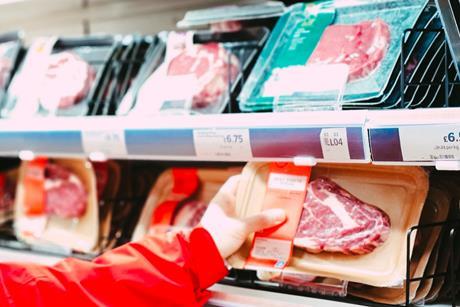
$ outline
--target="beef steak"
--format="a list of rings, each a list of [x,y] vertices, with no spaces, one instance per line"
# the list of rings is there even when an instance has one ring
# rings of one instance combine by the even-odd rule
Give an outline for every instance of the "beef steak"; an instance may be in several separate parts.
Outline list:
[[[168,76],[193,75],[197,78],[197,87],[192,100],[192,109],[202,109],[222,102],[227,96],[229,80],[234,81],[239,71],[239,61],[234,55],[229,53],[224,47],[216,43],[209,43],[207,44],[196,44],[185,49],[170,61],[167,71]],[[178,84],[178,90],[181,84]]]
[[[324,251],[348,254],[364,254],[372,251],[386,240],[390,233],[390,220],[387,214],[378,208],[360,200],[328,178],[320,177],[309,184],[300,223],[294,241],[295,246],[303,248],[312,253],[318,253]]]
[[[39,100],[42,107],[48,110],[55,110],[61,108],[67,108],[72,106],[84,99],[90,90],[95,77],[95,69],[77,55],[71,52],[65,51],[59,53],[53,54],[49,56],[44,78],[40,87]]]
[[[59,165],[50,163],[46,166],[45,175],[45,209],[47,214],[54,215],[64,218],[76,218],[80,217],[85,213],[87,204],[87,193],[80,179],[74,174],[67,169]]]
[[[347,25],[332,25],[326,28],[317,46],[308,61],[309,64],[345,64],[349,65],[349,76],[348,81],[354,80],[368,76],[374,69],[376,69],[385,55],[390,42],[390,31],[388,25],[380,19],[370,21],[365,21],[357,24]]]

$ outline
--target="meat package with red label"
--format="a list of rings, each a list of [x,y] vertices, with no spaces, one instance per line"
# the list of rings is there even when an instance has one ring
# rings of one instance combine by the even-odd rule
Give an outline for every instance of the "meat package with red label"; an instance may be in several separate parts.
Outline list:
[[[56,159],[38,158],[31,161],[23,161],[20,168],[17,191],[15,201],[15,218],[14,225],[16,234],[19,239],[33,246],[40,246],[51,249],[61,249],[72,251],[77,251],[87,253],[94,251],[99,239],[99,210],[97,202],[97,193],[96,180],[91,163],[85,160],[71,159]]]
[[[93,99],[98,93],[100,83],[106,66],[118,45],[117,39],[112,36],[91,36],[82,38],[67,38],[43,37],[35,39],[29,48],[8,89],[8,94],[3,105],[2,112],[3,117],[19,117],[52,115],[61,116],[82,116],[90,113]]]
[[[423,169],[415,167],[405,167],[362,165],[321,164],[312,168],[311,179],[308,186],[302,213],[293,242],[295,248],[285,268],[265,266],[263,261],[255,262],[252,250],[255,236],[251,235],[236,254],[227,259],[233,268],[276,271],[314,276],[327,277],[377,286],[399,286],[405,275],[406,245],[406,233],[410,228],[418,223],[428,190],[428,177]],[[237,194],[237,215],[244,217],[259,213],[264,208],[263,197],[271,190],[267,180],[270,176],[270,163],[248,163],[243,170]],[[278,250],[284,247],[280,245]]]
[[[165,170],[158,178],[150,191],[133,235],[132,240],[138,240],[147,234],[157,231],[158,229],[181,228],[192,228],[198,225],[208,206],[212,199],[228,178],[241,172],[241,167],[212,167],[182,168],[178,167]]]

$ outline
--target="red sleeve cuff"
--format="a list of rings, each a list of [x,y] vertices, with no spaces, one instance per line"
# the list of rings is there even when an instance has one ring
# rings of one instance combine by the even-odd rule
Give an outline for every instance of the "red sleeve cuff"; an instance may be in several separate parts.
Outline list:
[[[198,278],[200,289],[205,289],[212,285],[227,275],[228,271],[222,258],[210,234],[204,228],[195,228],[191,233],[189,239],[192,266]]]

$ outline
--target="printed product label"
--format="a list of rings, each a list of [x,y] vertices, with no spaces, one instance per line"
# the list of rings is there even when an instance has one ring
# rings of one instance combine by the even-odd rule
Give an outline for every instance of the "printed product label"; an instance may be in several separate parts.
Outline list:
[[[399,134],[403,160],[406,161],[422,161],[445,160],[460,160],[460,125],[445,125],[439,126],[432,125],[428,126],[415,126],[399,127]]]
[[[238,129],[240,128],[230,129],[224,128],[222,129],[205,128],[201,129],[194,129],[193,133],[195,148],[197,156],[201,158],[222,159],[245,160],[252,158],[252,154],[250,142],[249,131],[248,129]]]
[[[350,155],[348,145],[347,133],[346,128],[323,128],[320,135],[321,141],[321,146],[323,154],[323,159],[331,161],[345,161],[350,160]]]

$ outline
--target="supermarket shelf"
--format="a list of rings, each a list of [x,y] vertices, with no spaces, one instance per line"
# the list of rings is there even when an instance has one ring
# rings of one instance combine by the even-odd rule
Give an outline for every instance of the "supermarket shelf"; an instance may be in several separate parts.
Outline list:
[[[295,158],[303,163],[313,164],[317,161],[340,162],[370,162],[370,154],[367,142],[367,133],[364,129],[366,111],[345,111],[339,112],[260,113],[254,114],[228,114],[193,116],[162,116],[145,118],[123,117],[43,118],[14,120],[10,119],[0,120],[0,156],[15,156],[25,152],[37,155],[62,156],[84,156],[100,154],[110,158],[120,158],[162,160],[239,161],[290,160]]]
[[[314,164],[318,162],[343,162],[364,163],[372,161],[377,164],[434,165],[439,169],[460,170],[460,108],[370,111],[362,110],[331,112],[326,111],[283,113],[227,114],[192,116],[160,116],[144,118],[124,117],[38,118],[22,120],[0,119],[0,156],[18,156],[24,153],[60,157],[79,157],[159,160],[214,161],[295,161],[301,164]]]

